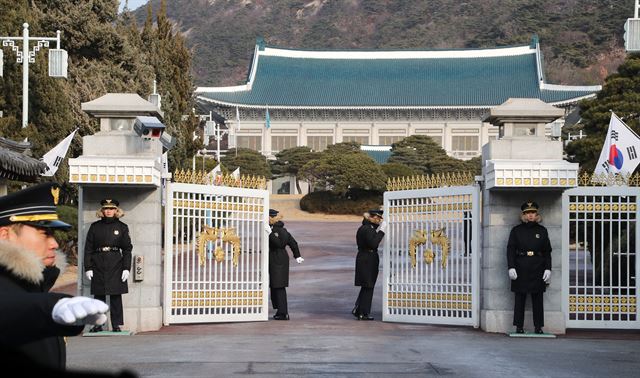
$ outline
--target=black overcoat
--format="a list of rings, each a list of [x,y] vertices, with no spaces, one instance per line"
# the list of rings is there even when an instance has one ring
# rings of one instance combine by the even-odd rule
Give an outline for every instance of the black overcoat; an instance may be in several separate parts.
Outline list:
[[[356,240],[358,248],[358,252],[356,257],[355,278],[355,286],[360,286],[370,288],[375,287],[379,270],[379,262],[378,247],[385,234],[377,231],[378,225],[365,219],[357,231],[356,236]]]
[[[289,246],[295,258],[301,257],[298,245],[295,239],[286,229],[282,221],[278,221],[272,225],[272,231],[269,237],[269,266],[270,288],[279,288],[288,287],[289,279],[289,255],[284,247]]]
[[[511,291],[519,293],[539,293],[545,291],[546,285],[542,278],[545,270],[551,270],[551,246],[547,231],[545,227],[536,222],[526,222],[514,227],[511,231],[508,242],[507,251],[508,269],[515,268],[518,276],[516,280],[511,281]],[[534,252],[534,256],[527,256],[528,251]]]
[[[57,267],[45,268],[40,259],[35,256],[32,252],[26,251],[15,245],[2,241],[0,245],[0,350],[19,359],[21,363],[28,361],[48,368],[59,369],[64,369],[66,364],[66,344],[63,337],[77,335],[82,332],[84,326],[68,326],[55,323],[52,318],[53,307],[60,299],[71,296],[65,294],[48,292],[60,273]]]
[[[122,270],[131,271],[131,252],[133,247],[131,243],[128,226],[116,218],[104,218],[91,224],[87,234],[84,250],[84,267],[85,271],[93,270],[93,277],[91,281],[91,294],[98,295],[124,294],[128,292],[127,282],[122,282]],[[116,251],[98,251],[103,247],[116,247],[120,249]]]

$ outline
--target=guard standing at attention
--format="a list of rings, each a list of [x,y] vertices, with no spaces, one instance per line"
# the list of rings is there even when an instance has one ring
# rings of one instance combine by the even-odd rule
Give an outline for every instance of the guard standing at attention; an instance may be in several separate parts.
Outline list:
[[[356,236],[358,251],[356,258],[355,277],[355,286],[360,286],[361,288],[353,309],[351,314],[359,320],[375,320],[370,315],[374,289],[379,271],[379,262],[378,247],[384,236],[387,225],[383,220],[383,211],[374,209],[364,214],[364,218],[361,225],[358,230]]]
[[[91,224],[87,234],[84,251],[85,255],[84,260],[85,275],[91,282],[91,293],[97,299],[104,301],[109,294],[112,332],[121,332],[120,326],[124,324],[123,316],[122,295],[128,293],[128,286],[127,282],[131,268],[132,258],[131,253],[133,248],[130,237],[128,226],[120,220],[124,213],[119,207],[119,202],[114,199],[103,199],[101,203],[101,209],[95,214],[101,219]],[[89,332],[99,332],[103,330],[101,326],[95,326]]]
[[[552,249],[546,228],[540,224],[542,219],[538,212],[539,207],[537,203],[530,201],[521,205],[521,224],[516,226],[511,230],[507,247],[508,273],[511,280],[511,291],[515,293],[514,319],[512,324],[516,326],[516,333],[524,333],[524,313],[527,294],[531,295],[532,300],[533,320],[536,334],[543,334],[544,319],[543,294],[551,276],[551,253]]]
[[[297,242],[284,226],[281,216],[277,210],[269,209],[269,216],[270,231],[269,238],[269,273],[272,305],[276,312],[273,318],[276,320],[289,320],[286,288],[289,282],[289,255],[285,248],[289,246],[297,263],[301,264],[304,260],[301,256]]]

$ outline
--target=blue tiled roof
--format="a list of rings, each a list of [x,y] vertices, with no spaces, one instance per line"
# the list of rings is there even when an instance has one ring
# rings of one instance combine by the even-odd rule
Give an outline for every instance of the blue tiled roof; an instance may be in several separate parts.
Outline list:
[[[387,163],[392,154],[391,150],[385,151],[378,151],[366,150],[363,152],[366,152],[368,156],[375,160],[378,164],[382,164]]]
[[[537,47],[521,46],[510,48],[468,50],[366,52],[359,51],[325,52],[269,48],[257,46],[249,81],[246,86],[209,88],[198,88],[197,93],[202,100],[231,106],[270,107],[449,107],[453,106],[488,107],[500,105],[510,98],[538,98],[548,103],[558,103],[574,101],[579,98],[591,96],[599,90],[599,86],[577,87],[550,85],[539,79],[538,64],[541,60]]]

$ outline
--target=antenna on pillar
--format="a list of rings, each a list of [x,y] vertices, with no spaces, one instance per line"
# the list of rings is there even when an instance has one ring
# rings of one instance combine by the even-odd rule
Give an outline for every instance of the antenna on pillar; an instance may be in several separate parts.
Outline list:
[[[155,79],[154,78],[153,85],[153,92],[149,97],[149,101],[158,107],[158,109],[161,109],[161,98],[160,94],[157,93],[157,84]]]

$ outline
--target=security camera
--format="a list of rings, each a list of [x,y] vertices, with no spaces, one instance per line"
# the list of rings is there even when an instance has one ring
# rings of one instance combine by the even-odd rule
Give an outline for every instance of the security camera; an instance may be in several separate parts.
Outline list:
[[[175,137],[171,136],[168,132],[164,132],[160,138],[160,143],[162,144],[163,148],[163,152],[169,150],[175,145],[177,141]]]
[[[160,139],[166,127],[158,118],[150,116],[138,116],[135,120],[133,128],[137,135],[143,138],[148,140],[153,139]]]

